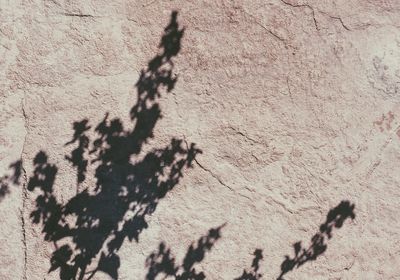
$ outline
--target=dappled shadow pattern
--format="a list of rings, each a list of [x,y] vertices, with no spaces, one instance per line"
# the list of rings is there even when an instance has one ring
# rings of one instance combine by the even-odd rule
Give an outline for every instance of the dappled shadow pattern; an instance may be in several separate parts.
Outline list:
[[[9,169],[11,170],[11,174],[0,177],[0,200],[2,200],[6,195],[10,193],[10,186],[13,185],[19,185],[20,183],[20,179],[22,172],[22,162],[23,161],[19,160],[14,162],[9,165]]]
[[[173,138],[166,147],[144,151],[143,147],[153,135],[153,130],[161,115],[159,100],[163,92],[170,92],[178,79],[173,75],[173,65],[172,58],[178,54],[183,33],[177,22],[177,13],[173,12],[160,43],[160,52],[148,64],[147,68],[143,70],[137,83],[137,100],[130,112],[133,129],[124,128],[122,121],[117,118],[109,120],[108,112],[102,121],[94,127],[95,139],[91,140],[92,128],[88,119],[78,121],[73,124],[74,133],[72,139],[65,145],[76,145],[75,149],[65,157],[77,170],[77,194],[64,204],[58,201],[53,188],[58,168],[49,162],[47,155],[41,150],[34,159],[34,175],[29,179],[28,190],[37,192],[36,207],[31,214],[32,222],[43,224],[44,239],[53,243],[56,249],[52,255],[50,272],[59,269],[61,280],[74,279],[90,279],[99,271],[105,272],[114,279],[118,279],[118,270],[120,263],[118,252],[125,240],[138,242],[140,233],[148,227],[146,217],[154,212],[160,200],[179,183],[185,168],[191,167],[196,154],[202,152],[192,144],[186,144],[181,140]],[[89,165],[95,168],[96,185],[79,192],[79,185],[85,181]],[[214,235],[204,246],[218,238]]]
[[[253,254],[254,256],[253,262],[252,263],[250,271],[244,270],[241,276],[237,278],[233,279],[236,280],[257,280],[262,279],[262,275],[259,271],[260,266],[260,262],[263,258],[262,251],[261,249],[256,249]]]
[[[194,268],[195,264],[202,262],[207,252],[211,250],[214,244],[221,236],[220,232],[223,226],[210,229],[207,235],[200,238],[197,242],[197,244],[192,244],[187,251],[182,263],[183,264],[177,265],[175,259],[171,254],[171,250],[163,243],[160,244],[157,252],[152,253],[146,260],[146,265],[148,268],[148,272],[146,276],[146,280],[164,279],[168,277],[172,277],[177,280],[202,280],[206,278],[205,274],[203,272],[199,272]]]
[[[312,261],[325,252],[327,248],[326,240],[332,238],[332,232],[333,228],[341,228],[345,220],[349,218],[354,219],[355,215],[354,211],[355,205],[350,203],[349,201],[342,201],[339,205],[329,211],[325,222],[320,227],[319,232],[314,235],[311,240],[311,245],[307,248],[302,246],[301,242],[296,242],[293,246],[295,255],[292,259],[288,256],[285,256],[285,259],[281,265],[281,273],[277,280],[283,280],[283,276],[287,273],[295,268],[297,268],[309,261]]]

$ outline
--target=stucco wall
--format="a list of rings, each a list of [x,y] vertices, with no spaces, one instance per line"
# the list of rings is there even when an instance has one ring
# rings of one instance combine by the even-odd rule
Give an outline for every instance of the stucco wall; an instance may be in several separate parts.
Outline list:
[[[400,4],[397,0],[321,1],[313,0],[233,1],[132,1],[0,0],[0,197],[1,279],[204,279],[400,279],[400,196],[399,192],[400,128]]]

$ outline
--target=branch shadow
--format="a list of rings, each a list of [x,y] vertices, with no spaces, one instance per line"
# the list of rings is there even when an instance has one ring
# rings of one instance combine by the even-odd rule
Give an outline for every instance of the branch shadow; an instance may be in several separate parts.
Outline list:
[[[195,268],[194,269],[195,264],[200,263],[204,260],[206,253],[211,250],[214,245],[221,237],[221,229],[226,225],[224,224],[216,228],[211,228],[207,234],[199,239],[196,244],[192,244],[188,249],[182,263],[177,266],[175,258],[171,255],[171,249],[166,246],[162,241],[159,246],[158,251],[152,253],[146,260],[146,267],[148,267],[148,272],[146,276],[146,280],[153,280],[162,278],[173,277],[177,280],[202,280],[206,278],[204,272],[197,272]]]
[[[33,159],[34,173],[29,180],[27,190],[37,193],[35,209],[30,214],[33,223],[41,224],[45,240],[53,243],[55,248],[51,258],[49,273],[59,269],[61,280],[78,279],[91,279],[99,270],[117,280],[120,263],[118,252],[125,240],[139,242],[139,236],[148,226],[146,218],[155,211],[160,200],[180,182],[185,168],[190,168],[196,155],[202,151],[194,145],[173,137],[165,148],[157,148],[145,153],[143,147],[153,135],[153,130],[161,115],[159,100],[162,94],[173,90],[177,79],[173,73],[174,66],[172,58],[179,53],[181,39],[185,30],[179,27],[177,20],[177,12],[174,11],[161,39],[159,47],[160,51],[141,72],[140,77],[136,84],[137,92],[137,100],[130,112],[130,117],[133,124],[133,129],[126,129],[119,118],[109,119],[108,112],[102,121],[95,126],[90,125],[90,120],[84,119],[73,123],[73,137],[66,145],[77,146],[65,159],[77,169],[77,194],[65,203],[60,203],[55,194],[54,185],[58,170],[57,166],[49,162],[48,156],[42,150]],[[85,181],[89,165],[95,167],[96,185],[79,191],[78,186]],[[89,136],[92,131],[97,135],[93,140]]]
[[[164,242],[160,243],[158,251],[154,252],[147,258],[146,265],[148,269],[146,280],[165,279],[169,278],[179,280],[202,280],[206,278],[204,272],[196,272],[194,268],[194,264],[202,262],[206,252],[210,251],[215,242],[221,237],[220,231],[225,224],[217,228],[211,229],[207,235],[199,239],[196,247],[192,244],[188,250],[184,259],[183,264],[177,265],[175,259],[171,253],[171,249],[166,246]],[[347,201],[341,201],[338,205],[330,210],[327,215],[326,221],[320,226],[320,230],[311,238],[311,245],[307,248],[303,247],[300,241],[294,244],[295,255],[292,259],[287,255],[281,266],[281,273],[276,280],[283,280],[283,276],[294,269],[299,267],[304,264],[315,259],[326,251],[327,247],[326,240],[332,238],[332,232],[334,228],[341,228],[348,218],[355,219],[355,215],[354,211],[355,205]],[[260,280],[263,276],[260,272],[260,264],[263,259],[263,250],[257,249],[253,253],[254,257],[250,269],[244,269],[241,275],[233,280]]]
[[[326,251],[327,247],[326,240],[332,239],[332,232],[333,228],[341,228],[347,218],[355,219],[355,215],[354,211],[355,205],[350,203],[349,201],[341,201],[338,205],[330,210],[327,215],[326,221],[321,225],[319,231],[311,239],[311,244],[308,248],[303,246],[300,241],[295,243],[293,246],[294,252],[294,257],[285,256],[285,260],[281,263],[281,273],[277,279],[278,280],[283,280],[283,276],[289,272],[301,266],[310,261],[316,260],[318,256],[322,255]]]

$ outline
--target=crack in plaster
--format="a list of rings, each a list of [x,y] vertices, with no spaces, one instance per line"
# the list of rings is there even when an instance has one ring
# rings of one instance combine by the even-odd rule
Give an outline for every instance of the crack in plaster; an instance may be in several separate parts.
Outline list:
[[[23,164],[23,155],[25,150],[26,140],[27,142],[28,129],[27,120],[28,120],[24,105],[25,95],[24,96],[21,101],[21,108],[24,119],[25,135],[22,147],[22,150],[20,158],[21,160],[21,167],[23,172],[22,195],[22,208],[20,212],[21,218],[21,224],[22,238],[24,254],[24,258],[23,279],[26,280],[27,278],[27,251],[26,234],[26,230],[25,226],[26,226],[24,215],[25,205],[26,207],[27,191],[27,174]]]

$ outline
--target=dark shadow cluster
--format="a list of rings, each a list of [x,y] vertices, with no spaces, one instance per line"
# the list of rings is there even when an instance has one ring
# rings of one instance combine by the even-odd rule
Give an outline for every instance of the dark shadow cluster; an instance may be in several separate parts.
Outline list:
[[[312,237],[311,241],[311,245],[307,248],[302,246],[301,241],[297,242],[293,245],[294,251],[295,256],[291,258],[287,255],[281,266],[281,273],[277,280],[283,280],[283,276],[287,273],[295,268],[299,267],[307,262],[315,260],[322,254],[326,251],[327,247],[326,241],[332,237],[332,232],[333,228],[341,228],[345,220],[349,218],[354,219],[355,215],[354,210],[355,206],[348,201],[342,201],[339,205],[329,211],[325,222],[320,226],[320,230]]]
[[[148,272],[146,276],[146,280],[152,280],[159,279],[160,275],[164,279],[168,277],[172,277],[177,280],[202,280],[206,278],[205,274],[203,272],[199,272],[194,268],[195,264],[202,262],[207,252],[211,250],[214,244],[221,236],[220,232],[224,225],[210,229],[207,235],[200,238],[197,242],[197,244],[192,244],[187,251],[182,263],[183,264],[177,265],[175,259],[171,254],[171,250],[167,248],[164,242],[160,244],[157,252],[152,253],[147,259],[146,264],[148,268]]]
[[[154,212],[160,200],[178,184],[183,175],[183,169],[191,167],[197,153],[201,152],[193,143],[189,145],[174,137],[166,147],[144,152],[143,147],[153,135],[153,130],[161,115],[159,100],[163,92],[169,92],[173,89],[177,79],[174,75],[172,58],[178,54],[183,31],[178,25],[176,12],[173,11],[170,22],[164,31],[160,45],[160,51],[148,64],[147,68],[143,70],[137,83],[137,100],[130,112],[133,128],[125,129],[122,122],[119,118],[109,119],[108,113],[94,128],[95,139],[91,139],[92,127],[87,119],[73,123],[74,132],[72,140],[65,144],[77,146],[66,158],[77,170],[77,193],[65,203],[60,203],[57,199],[53,188],[58,168],[49,162],[47,155],[42,151],[37,154],[34,160],[34,173],[28,184],[28,190],[37,193],[36,207],[31,214],[33,222],[42,224],[45,240],[53,242],[56,248],[51,258],[50,272],[59,269],[61,279],[90,279],[100,270],[117,280],[120,263],[118,252],[125,240],[138,242],[140,233],[148,227],[146,217]],[[96,185],[79,192],[78,186],[85,180],[87,170],[91,164],[95,169]]]
[[[11,174],[0,177],[0,200],[4,198],[6,195],[10,193],[10,185],[19,185],[20,183],[20,178],[22,174],[22,162],[23,161],[19,160],[14,162],[9,165],[9,169],[11,170]]]

